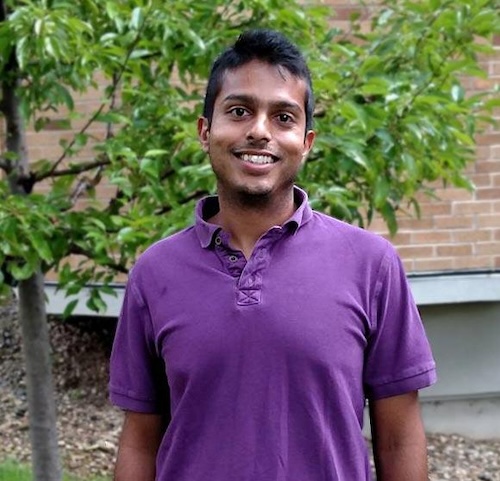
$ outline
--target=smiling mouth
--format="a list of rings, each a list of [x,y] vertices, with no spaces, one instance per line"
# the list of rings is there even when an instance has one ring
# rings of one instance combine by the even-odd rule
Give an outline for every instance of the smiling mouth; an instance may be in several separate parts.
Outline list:
[[[260,165],[271,164],[277,161],[277,158],[271,155],[263,155],[249,154],[243,153],[245,154],[237,154],[238,157],[244,161],[247,162],[254,164]]]

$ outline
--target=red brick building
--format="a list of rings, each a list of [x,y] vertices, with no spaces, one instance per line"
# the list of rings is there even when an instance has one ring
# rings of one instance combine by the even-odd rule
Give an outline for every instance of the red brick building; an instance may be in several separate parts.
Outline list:
[[[464,190],[451,188],[437,190],[437,201],[421,196],[421,219],[416,219],[399,215],[399,233],[391,240],[396,245],[408,272],[413,273],[480,270],[489,271],[500,269],[500,128],[496,130],[490,127],[487,131],[477,137],[477,161],[468,168],[468,174],[477,188],[472,194]],[[488,74],[488,79],[464,79],[465,86],[470,93],[481,91],[500,83],[500,36],[495,41],[498,52],[481,65]],[[335,23],[347,28],[349,16],[360,9],[358,1],[330,0],[327,3],[333,6],[336,12]],[[369,229],[384,234],[388,231],[381,219],[376,219]],[[363,18],[369,16],[370,10],[367,6],[361,9]],[[367,2],[373,5],[378,2]],[[500,122],[500,111],[497,118]]]

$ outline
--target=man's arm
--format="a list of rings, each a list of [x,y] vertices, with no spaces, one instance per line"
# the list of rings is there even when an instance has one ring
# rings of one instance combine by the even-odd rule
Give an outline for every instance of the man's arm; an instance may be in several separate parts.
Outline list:
[[[164,428],[163,417],[160,415],[148,414],[126,411],[125,418],[119,442],[117,459],[115,468],[114,481],[154,481],[156,470],[156,456],[161,440]]]
[[[426,438],[421,417],[417,390],[406,394],[370,401],[370,413],[372,432],[374,457],[378,481],[428,481]]]

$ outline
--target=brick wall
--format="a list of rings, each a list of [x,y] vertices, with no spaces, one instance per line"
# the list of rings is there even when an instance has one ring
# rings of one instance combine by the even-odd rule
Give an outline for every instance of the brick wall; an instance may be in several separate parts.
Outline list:
[[[27,129],[27,138],[29,158],[33,160],[42,159],[56,160],[63,154],[64,150],[60,143],[61,139],[69,142],[74,138],[74,134],[82,130],[86,125],[91,117],[100,107],[104,98],[104,90],[106,86],[102,78],[96,77],[98,88],[89,91],[83,95],[75,97],[75,108],[79,114],[80,118],[72,120],[72,128],[70,129],[64,126],[64,120],[68,117],[65,109],[61,108],[59,112],[46,115],[52,120],[41,130],[36,132],[32,129]],[[90,161],[96,158],[93,149],[94,141],[104,139],[106,135],[106,126],[102,123],[94,123],[84,131],[89,137],[86,146],[82,148],[74,158],[67,158],[63,164],[76,161]],[[106,184],[98,185],[97,196],[103,200],[114,192],[114,188]],[[47,181],[36,186],[37,192],[43,193],[50,189],[50,185]]]
[[[421,208],[422,214],[420,219],[409,218],[403,215],[399,216],[399,232],[392,240],[397,247],[408,272],[456,271],[471,270],[487,270],[500,269],[500,130],[490,129],[478,137],[477,160],[469,169],[469,174],[476,186],[475,192],[471,193],[457,189],[438,189],[436,201],[422,198]],[[43,158],[56,159],[62,151],[58,143],[62,133],[70,139],[71,132],[58,130],[57,119],[40,133],[29,131],[28,136],[30,158],[34,160]],[[500,82],[500,38],[496,38],[499,53],[485,65],[490,79],[470,81],[467,86],[470,91],[481,90],[492,82]],[[357,0],[347,1],[330,0],[337,10],[336,23],[345,24],[350,15],[359,5]],[[95,91],[78,100],[79,110],[83,113],[91,113],[99,104],[102,92]],[[387,231],[381,219],[376,219],[369,229],[387,237]],[[99,190],[99,194],[103,199],[111,193],[112,187],[104,185]],[[98,137],[105,134],[104,129],[98,129],[91,132]],[[366,19],[369,15],[371,7],[364,7],[363,14]],[[91,155],[88,148],[82,152],[83,157]],[[0,135],[3,128],[0,121]],[[80,125],[86,120],[82,119]]]
[[[477,161],[469,167],[468,172],[476,187],[473,193],[453,188],[436,190],[437,199],[431,200],[421,197],[421,219],[414,219],[400,214],[398,234],[391,239],[398,249],[408,272],[426,272],[500,269],[500,130],[491,128],[477,137]],[[500,81],[500,36],[494,39],[498,52],[483,65],[490,78],[465,81],[465,87],[471,92],[483,90]],[[346,28],[351,13],[361,10],[362,18],[368,18],[371,12],[376,6],[376,1],[367,2],[368,6],[360,7],[358,0],[328,0],[336,11],[335,23]],[[382,220],[378,217],[368,229],[388,237],[387,230]],[[500,121],[500,112],[496,115]]]

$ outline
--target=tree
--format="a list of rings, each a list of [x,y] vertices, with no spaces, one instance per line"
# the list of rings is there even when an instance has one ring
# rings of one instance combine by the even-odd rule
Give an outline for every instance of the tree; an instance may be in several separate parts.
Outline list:
[[[368,224],[375,212],[381,213],[393,233],[397,229],[396,212],[407,205],[418,212],[417,192],[430,192],[436,180],[463,187],[471,187],[462,171],[474,154],[474,135],[482,124],[491,120],[498,98],[488,93],[468,97],[461,84],[462,76],[484,76],[478,58],[491,52],[491,35],[500,31],[498,0],[386,0],[377,8],[360,5],[359,15],[353,15],[348,31],[329,27],[330,9],[288,0],[221,0],[207,4],[197,1],[120,0],[70,2],[65,0],[0,0],[0,80],[2,88],[0,112],[5,120],[5,150],[0,157],[0,168],[5,174],[0,183],[0,285],[18,281],[20,318],[24,343],[35,478],[40,481],[60,480],[43,286],[44,275],[51,270],[57,275],[61,288],[71,295],[93,282],[89,306],[96,311],[105,307],[101,296],[118,273],[125,273],[139,252],[153,241],[180,229],[190,221],[194,201],[216,187],[207,160],[197,145],[195,125],[210,60],[244,28],[256,26],[280,29],[302,46],[311,63],[317,97],[316,126],[320,136],[299,182],[310,192],[314,206],[353,223]],[[59,154],[54,158],[28,158],[25,131],[28,126],[40,131],[52,123],[56,114],[59,124],[74,130],[70,141],[61,136]],[[104,85],[101,105],[88,115],[79,112],[75,102],[80,94]],[[114,188],[111,196],[100,198],[100,189],[105,182]],[[67,304],[66,315],[72,312],[75,303]],[[100,126],[101,135],[95,135],[94,126]]]

